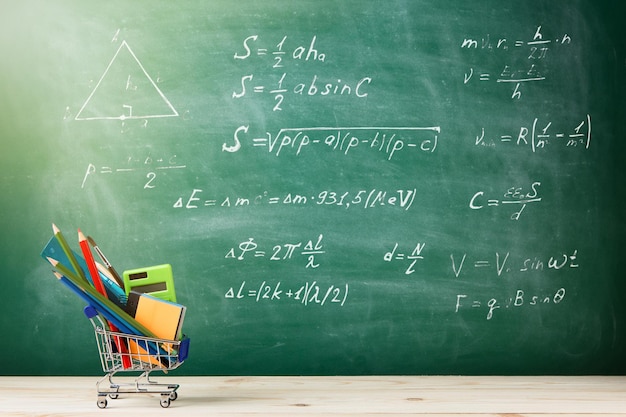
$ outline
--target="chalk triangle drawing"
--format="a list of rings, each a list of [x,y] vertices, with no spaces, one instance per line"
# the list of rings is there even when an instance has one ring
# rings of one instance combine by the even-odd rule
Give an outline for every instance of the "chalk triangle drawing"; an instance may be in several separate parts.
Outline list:
[[[76,115],[74,120],[121,120],[175,117],[179,114],[151,77],[125,40],[123,40],[97,83]]]

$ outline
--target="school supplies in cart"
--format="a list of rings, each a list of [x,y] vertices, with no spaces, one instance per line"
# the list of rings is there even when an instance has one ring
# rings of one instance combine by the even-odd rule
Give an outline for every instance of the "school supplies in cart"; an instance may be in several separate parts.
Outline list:
[[[154,338],[125,334],[106,330],[105,323],[98,314],[97,310],[91,306],[87,306],[84,311],[85,315],[89,318],[94,328],[100,358],[103,370],[108,373],[97,382],[98,407],[105,408],[108,403],[107,398],[117,399],[119,395],[128,394],[160,394],[160,405],[165,408],[178,397],[177,390],[180,384],[163,384],[150,380],[150,373],[156,369],[164,371],[178,368],[187,359],[190,338],[184,337],[180,340],[174,340]],[[140,375],[132,382],[126,383],[117,383],[112,380],[113,375],[120,370],[129,371],[141,371]],[[115,342],[116,338],[128,347],[128,352],[120,352]],[[132,364],[128,370],[123,367],[124,358],[130,359]]]
[[[41,252],[41,256],[51,264],[54,274],[59,281],[86,302],[84,313],[93,325],[102,368],[106,374],[97,383],[98,407],[105,408],[108,404],[107,397],[113,399],[126,394],[160,394],[162,407],[168,407],[172,401],[177,399],[178,384],[160,384],[150,379],[150,373],[156,370],[166,372],[179,367],[187,359],[190,339],[181,332],[187,307],[175,302],[171,266],[163,265],[141,269],[159,278],[164,277],[162,272],[166,271],[167,285],[166,292],[152,294],[153,290],[142,293],[142,286],[125,289],[123,281],[91,237],[87,237],[79,230],[78,235],[82,256],[73,251],[57,226],[53,225],[53,236]],[[117,383],[112,377],[119,372],[141,372],[132,383]],[[106,265],[96,262],[91,252],[91,245]]]

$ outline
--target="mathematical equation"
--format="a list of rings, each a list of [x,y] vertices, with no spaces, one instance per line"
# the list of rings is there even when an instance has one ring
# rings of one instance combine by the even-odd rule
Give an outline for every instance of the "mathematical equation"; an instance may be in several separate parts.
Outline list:
[[[143,172],[148,171],[146,175],[147,180],[142,188],[147,189],[155,188],[156,184],[157,172],[171,170],[179,170],[187,168],[187,166],[178,162],[177,155],[173,155],[164,157],[155,157],[148,155],[145,157],[140,157],[130,156],[122,163],[116,166],[105,165],[97,166],[92,163],[88,163],[81,185],[81,189],[85,188],[88,179],[95,175],[106,175],[132,173],[140,171]]]
[[[486,309],[486,320],[491,320],[498,309],[512,309],[521,308],[525,306],[530,307],[534,307],[544,305],[558,305],[565,299],[566,289],[562,287],[555,291],[547,294],[532,294],[530,295],[521,289],[517,290],[514,296],[504,297],[502,301],[492,297],[488,300],[476,297],[470,297],[466,294],[458,294],[456,298],[455,313],[459,313],[463,309],[467,308],[474,309]]]
[[[511,187],[504,193],[501,199],[497,198],[490,198],[486,200],[487,207],[497,207],[509,205],[515,205],[521,207],[510,216],[510,220],[519,220],[522,213],[528,204],[531,204],[541,202],[542,199],[539,195],[539,188],[542,183],[537,181],[532,183],[528,192],[521,187]],[[469,202],[469,207],[473,210],[479,210],[485,207],[484,191],[477,191],[472,197]]]
[[[349,286],[347,283],[343,286],[334,286],[336,285],[323,286],[315,281],[311,282],[307,282],[300,286],[296,285],[285,289],[280,281],[273,285],[263,281],[259,286],[250,285],[244,280],[238,288],[230,287],[225,294],[225,299],[242,300],[252,300],[258,303],[265,301],[270,302],[280,302],[286,300],[298,302],[305,306],[316,305],[318,306],[335,305],[343,307],[347,301],[349,290]]]
[[[494,51],[511,52],[516,52],[526,59],[527,64],[517,66],[506,64],[498,70],[497,75],[490,71],[481,71],[471,67],[465,72],[463,80],[464,84],[476,81],[480,83],[491,82],[513,85],[512,99],[520,99],[522,95],[522,84],[541,82],[545,80],[549,72],[545,67],[545,63],[549,56],[548,52],[555,46],[571,45],[572,38],[566,33],[554,38],[545,37],[542,31],[542,26],[538,26],[531,40],[527,41],[519,39],[512,41],[505,37],[493,38],[488,34],[480,39],[472,38],[464,38],[460,45],[461,49],[468,51],[473,50],[489,52],[490,54]]]
[[[406,211],[412,207],[418,190],[414,189],[382,190],[377,189],[350,191],[342,191],[324,190],[311,195],[306,195],[299,193],[271,194],[267,191],[250,197],[239,196],[204,199],[204,189],[195,189],[186,196],[177,198],[173,206],[174,208],[195,209],[202,207],[219,207],[224,208],[268,205],[269,206],[304,206],[309,205],[342,207],[346,209],[356,208],[367,209],[372,209],[380,207],[386,207],[390,208],[397,207]]]
[[[346,155],[359,149],[365,149],[384,154],[390,162],[396,154],[404,150],[413,150],[426,153],[434,153],[438,144],[438,137],[441,130],[440,126],[432,126],[430,127],[313,127],[303,128],[283,128],[274,136],[268,131],[265,136],[252,138],[251,142],[253,147],[265,148],[271,154],[278,156],[285,152],[291,152],[296,155],[300,155],[307,148],[317,146]],[[242,135],[248,132],[249,126],[240,126],[235,132],[232,145],[224,143],[221,149],[226,152],[236,152],[241,148],[241,144],[244,139]]]
[[[372,81],[371,76],[364,76],[359,79],[347,81],[335,76],[327,77],[322,77],[315,74],[304,79],[294,76],[284,71],[285,64],[292,62],[318,64],[316,67],[322,66],[326,61],[326,53],[317,49],[317,36],[313,35],[309,44],[305,45],[290,46],[291,39],[285,36],[277,43],[272,45],[271,49],[261,42],[258,35],[252,35],[243,40],[243,50],[234,54],[234,59],[242,61],[246,60],[267,58],[265,64],[275,71],[274,80],[269,82],[264,78],[260,79],[253,72],[241,76],[240,85],[232,94],[232,99],[241,99],[250,94],[270,94],[274,100],[273,111],[282,111],[285,99],[288,94],[311,97],[317,96],[322,97],[336,96],[351,97],[362,100],[368,96],[368,88]]]
[[[542,271],[547,268],[552,270],[575,269],[580,266],[577,262],[578,250],[576,249],[571,252],[562,252],[557,255],[553,255],[549,257],[542,257],[538,256],[530,257],[522,257],[515,260],[510,258],[511,252],[504,253],[496,252],[491,256],[487,257],[476,257],[468,259],[467,252],[460,257],[456,257],[450,253],[451,267],[455,277],[458,278],[463,270],[467,261],[471,268],[478,270],[490,270],[499,277],[505,273],[518,272],[523,272]]]
[[[542,81],[546,79],[545,75],[540,73],[535,64],[531,64],[528,68],[513,69],[507,65],[505,66],[496,78],[496,83],[514,83],[515,87],[511,98],[517,99],[521,98],[522,92],[521,87],[522,83]],[[473,79],[477,78],[481,82],[491,81],[493,77],[491,73],[487,72],[481,72],[478,74],[474,74],[474,68],[470,68],[470,70],[464,74],[464,84],[468,83]]]
[[[535,271],[575,269],[579,267],[578,260],[578,249],[568,252],[562,252],[548,256],[517,257],[513,258],[510,251],[504,252],[495,252],[487,256],[468,256],[467,252],[460,255],[450,254],[449,258],[451,262],[449,271],[457,278],[466,273],[468,268],[482,271],[489,271],[495,276],[500,277],[510,273],[529,273]],[[403,265],[405,275],[415,274],[417,262],[424,262],[426,242],[417,242],[415,244],[401,245],[397,242],[387,251],[383,255],[383,261],[389,263],[399,263]]]
[[[226,259],[234,259],[240,261],[250,258],[263,258],[272,261],[283,261],[292,259],[294,255],[306,257],[307,260],[305,268],[317,269],[320,265],[317,261],[316,256],[326,254],[322,244],[323,236],[321,233],[315,242],[309,240],[305,244],[303,241],[292,243],[284,243],[273,245],[271,251],[267,251],[259,246],[253,237],[240,243],[237,247],[230,248],[225,256]]]
[[[418,242],[415,246],[411,251],[406,253],[398,251],[399,244],[397,242],[394,244],[394,248],[384,254],[383,259],[385,262],[400,261],[408,260],[410,262],[409,266],[405,269],[405,274],[408,275],[415,273],[415,266],[418,260],[424,259],[422,252],[427,244]]]
[[[544,149],[549,145],[559,145],[572,148],[588,149],[591,143],[591,118],[588,114],[586,118],[581,121],[570,132],[558,131],[554,131],[552,122],[543,123],[539,124],[539,119],[535,118],[530,126],[522,126],[515,130],[514,133],[509,132],[499,135],[486,135],[485,128],[481,128],[481,134],[476,136],[475,145],[486,147],[496,147],[497,144],[513,144],[517,146],[527,146],[534,153],[540,149]]]

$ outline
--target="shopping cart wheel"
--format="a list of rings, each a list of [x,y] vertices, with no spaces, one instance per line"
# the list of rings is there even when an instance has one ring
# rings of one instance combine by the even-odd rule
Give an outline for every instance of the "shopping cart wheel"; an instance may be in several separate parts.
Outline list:
[[[102,409],[103,409],[107,407],[107,401],[106,396],[100,396],[98,397],[97,406]]]
[[[168,394],[162,394],[161,397],[160,403],[161,407],[166,408],[168,408],[170,405],[170,395]]]
[[[109,398],[114,399],[115,399],[119,398],[119,394],[109,394]]]
[[[169,394],[169,398],[171,401],[175,401],[178,397],[178,395],[176,391],[174,391]]]

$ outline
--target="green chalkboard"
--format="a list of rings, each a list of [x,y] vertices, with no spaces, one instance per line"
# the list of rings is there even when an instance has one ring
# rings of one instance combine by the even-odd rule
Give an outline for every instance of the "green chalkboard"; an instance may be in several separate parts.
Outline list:
[[[188,307],[184,331],[191,339],[190,357],[176,373],[193,375],[476,374],[626,374],[626,285],[622,265],[625,231],[626,48],[619,2],[597,0],[551,1],[222,1],[150,2],[26,1],[0,7],[0,98],[1,281],[0,328],[4,337],[2,374],[101,374],[92,328],[82,313],[83,302],[59,283],[39,255],[56,223],[77,251],[76,229],[94,237],[118,271],[168,263],[172,265],[178,301]]]

